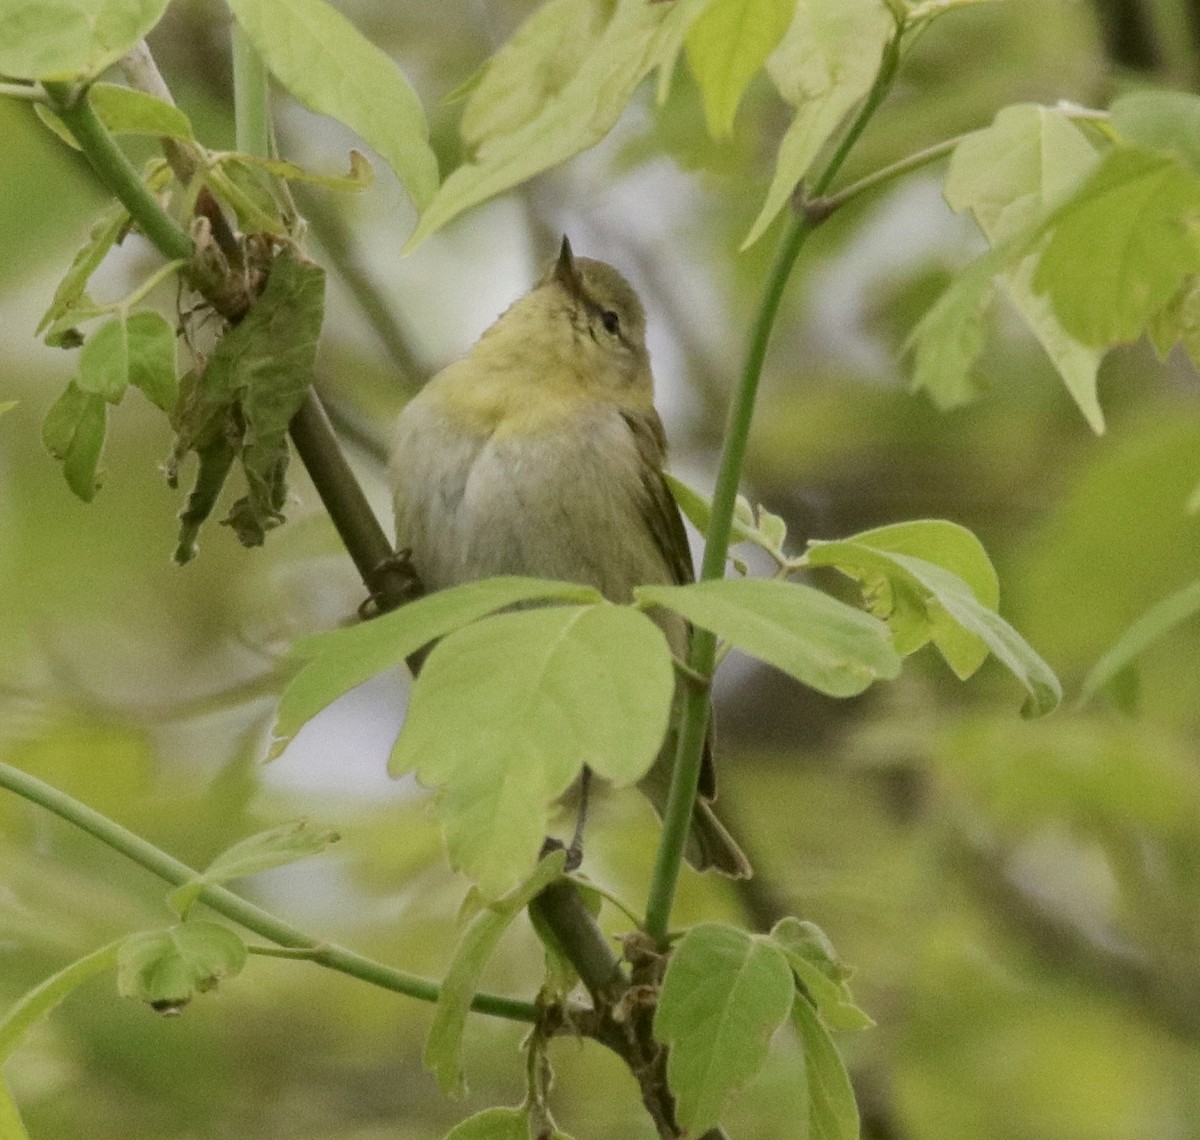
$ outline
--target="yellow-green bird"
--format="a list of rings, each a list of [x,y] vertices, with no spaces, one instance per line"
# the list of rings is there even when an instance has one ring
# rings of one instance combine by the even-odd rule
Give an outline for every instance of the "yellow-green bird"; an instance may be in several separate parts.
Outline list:
[[[574,257],[565,237],[559,258],[534,288],[502,314],[465,356],[438,373],[405,408],[398,419],[391,466],[398,549],[410,551],[413,566],[428,592],[492,576],[520,574],[590,584],[615,603],[630,603],[637,584],[685,584],[695,577],[682,520],[664,478],[666,439],[653,402],[653,380],[645,338],[645,314],[637,294],[617,270],[600,261]],[[751,874],[748,861],[709,807],[716,793],[711,748],[708,744],[686,854],[692,865],[742,877]],[[672,731],[642,788],[660,809],[665,800],[675,739]],[[686,658],[689,630],[684,620],[665,611],[654,614],[676,657]]]

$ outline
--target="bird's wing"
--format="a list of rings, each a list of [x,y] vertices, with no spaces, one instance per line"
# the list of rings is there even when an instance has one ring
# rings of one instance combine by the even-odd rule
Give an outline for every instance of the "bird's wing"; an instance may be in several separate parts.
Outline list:
[[[639,467],[643,494],[638,498],[642,515],[677,584],[687,584],[695,581],[695,574],[682,517],[663,474],[666,452],[665,434],[659,415],[652,409],[645,411],[622,410],[622,417],[632,433],[641,460]]]

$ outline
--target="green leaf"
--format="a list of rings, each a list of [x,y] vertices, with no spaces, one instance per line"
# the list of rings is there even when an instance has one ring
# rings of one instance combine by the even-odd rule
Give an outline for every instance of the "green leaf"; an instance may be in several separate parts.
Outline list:
[[[875,679],[896,677],[901,665],[884,623],[817,590],[799,584],[763,579],[726,579],[681,586],[641,586],[634,593],[642,606],[660,605],[709,630],[740,649],[775,666],[810,687],[831,696],[850,696],[864,691]]]
[[[782,519],[767,512],[760,506],[755,510],[743,496],[739,495],[736,501],[731,538],[733,543],[750,542],[783,557],[783,544],[786,538],[786,525]],[[707,537],[711,520],[712,504],[711,498],[692,488],[671,474],[664,474],[674,499],[682,512],[701,534]]]
[[[472,921],[456,948],[453,961],[440,991],[433,1022],[425,1045],[424,1064],[435,1075],[442,1090],[447,1096],[462,1097],[466,1090],[462,1067],[462,1039],[472,999],[477,990],[480,977],[504,932],[537,894],[563,874],[567,852],[558,849],[542,859],[531,876],[504,896],[486,906]]]
[[[286,687],[280,701],[269,758],[278,757],[304,724],[336,699],[381,672],[403,663],[413,653],[453,630],[493,612],[521,602],[557,600],[586,604],[602,601],[600,593],[589,586],[527,578],[499,577],[454,587],[417,600],[363,624],[300,639],[293,648],[294,655],[311,659]]]
[[[113,203],[102,212],[91,229],[88,240],[76,254],[68,271],[58,286],[50,306],[39,322],[36,331],[39,335],[85,297],[84,293],[88,280],[110,250],[129,221],[129,214],[117,203]],[[47,335],[47,343],[53,346],[55,342]]]
[[[182,919],[207,886],[257,874],[321,852],[340,838],[336,832],[326,829],[313,829],[302,819],[263,831],[240,841],[221,853],[196,878],[173,891],[168,897],[168,904]]]
[[[1142,149],[1178,157],[1192,172],[1200,174],[1200,97],[1183,91],[1144,90],[1129,93],[1114,101],[1109,110],[1108,123],[1127,142]]]
[[[725,924],[706,923],[691,928],[674,949],[669,960],[653,1024],[654,1038],[670,1048],[667,1075],[680,1126],[690,1135],[699,1136],[717,1124],[730,1095],[755,1077],[765,1062],[771,1037],[786,1020],[793,1002],[794,982],[785,956],[776,944]]]
[[[453,865],[470,876],[486,896],[495,896],[529,873],[546,832],[550,807],[587,765],[598,775],[621,785],[635,782],[651,767],[666,733],[675,677],[665,636],[646,616],[630,608],[606,604],[589,606],[556,606],[494,616],[457,630],[438,644],[422,668],[389,767],[394,776],[414,769],[422,783],[442,789],[437,808]]]
[[[880,0],[797,0],[794,19],[781,44],[768,61],[767,69],[782,97],[796,108],[795,117],[781,141],[774,175],[761,210],[740,248],[746,249],[761,237],[805,176],[817,155],[846,117],[872,87],[887,43],[895,32],[895,22]]]
[[[993,247],[1033,233],[1096,165],[1097,154],[1085,136],[1063,113],[1051,108],[1025,104],[1002,109],[991,126],[968,136],[954,150],[943,190],[948,204],[955,210],[969,209]],[[1032,289],[1037,257],[1029,254],[1014,266],[1001,271],[1002,286],[1051,359],[1090,426],[1098,433],[1105,429],[1096,391],[1097,373],[1103,352],[1079,343],[1061,327],[1047,298]],[[982,322],[974,322],[958,361],[944,330],[931,329],[923,344],[924,358],[918,357],[919,386],[928,387],[940,406],[953,406],[971,393],[955,384],[955,369],[963,377],[982,347]],[[975,318],[963,312],[968,323]]]
[[[0,12],[0,74],[16,79],[64,80],[95,75],[124,55],[157,24],[167,5],[167,0],[54,0],[6,0]]]
[[[289,456],[287,438],[288,425],[302,404],[311,383],[313,362],[323,314],[324,271],[301,257],[290,247],[284,247],[275,259],[264,291],[245,318],[223,335],[200,377],[186,377],[174,420],[177,436],[167,478],[173,479],[183,455],[193,450],[208,458],[196,485],[205,495],[194,495],[182,520],[177,562],[193,557],[195,533],[211,508],[228,465],[230,449],[241,465],[248,484],[248,494],[234,504],[225,522],[233,527],[243,545],[260,545],[267,530],[283,521],[282,508],[286,498],[285,474]]]
[[[1095,149],[1075,124],[1058,109],[1029,104],[1019,104],[1002,109],[989,127],[971,133],[958,144],[951,157],[943,190],[947,203],[958,212],[968,208],[993,246],[1029,232],[1048,217],[1098,164]]]
[[[122,943],[117,941],[79,958],[40,983],[22,996],[0,1021],[0,1066],[19,1046],[31,1028],[43,1019],[66,997],[81,984],[90,978],[115,967]],[[0,1137],[8,1140],[8,1134],[0,1127]],[[5,1120],[0,1110],[0,1125]]]
[[[1137,339],[1153,315],[1171,300],[1185,276],[1200,272],[1200,237],[1192,221],[1200,206],[1200,179],[1175,158],[1140,150],[1115,148],[1105,156],[1074,196],[1056,213],[1051,233],[1034,276],[1034,288],[1050,295],[1055,314],[1065,330],[1084,344],[1108,346]]]
[[[599,29],[600,13],[576,12],[572,6],[563,6],[584,27],[597,29],[585,53],[557,90],[552,85],[563,77],[547,77],[545,58],[553,32],[549,16],[507,54],[503,48],[497,57],[498,78],[492,83],[486,74],[472,95],[463,116],[475,135],[475,155],[448,176],[405,247],[409,250],[464,211],[568,159],[599,142],[615,124],[640,81],[662,64],[707,0],[678,0],[671,4],[618,0],[610,19]],[[541,97],[536,101],[508,100],[499,114],[482,116],[476,109],[490,99],[493,90],[507,91],[517,70],[526,64],[538,80]]]
[[[64,474],[71,490],[84,502],[92,501],[101,483],[99,468],[106,430],[107,411],[105,399],[97,394],[82,391],[73,380],[48,412],[43,423],[42,436],[44,445],[51,454],[63,461]]]
[[[956,674],[966,679],[990,651],[1021,682],[1029,695],[1022,713],[1027,716],[1043,715],[1055,708],[1062,698],[1061,685],[1051,669],[1018,634],[956,572],[890,547],[877,536],[894,528],[883,528],[839,542],[812,543],[805,559],[809,566],[831,565],[860,582],[875,607],[887,614],[896,631],[897,649],[908,654],[931,639]]]
[[[345,175],[324,175],[310,172],[292,162],[237,152],[220,155],[216,160],[222,167],[241,166],[251,167],[287,181],[296,181],[342,191],[360,191],[369,188],[374,183],[374,170],[367,158],[357,150],[350,150],[350,169]]]
[[[112,405],[120,402],[128,383],[138,387],[158,406],[167,412],[173,407],[178,391],[175,369],[175,331],[161,314],[151,311],[140,311],[127,318],[120,315],[102,326],[88,338],[81,354],[77,384],[81,390],[99,395]]]
[[[1168,304],[1151,318],[1147,328],[1147,335],[1160,359],[1165,360],[1176,343],[1181,343],[1194,363],[1200,362],[1200,277],[1188,277]]]
[[[716,139],[731,135],[737,107],[748,84],[783,38],[793,18],[796,0],[713,0],[688,29],[685,39],[688,62],[700,89],[710,134]]]
[[[975,261],[957,276],[912,330],[903,348],[905,354],[914,353],[914,364],[911,385],[914,391],[925,390],[938,408],[946,410],[974,401],[980,390],[972,370],[986,343],[985,317],[994,295],[993,277],[1003,269],[1004,258],[999,250],[993,250]]]
[[[143,91],[107,83],[98,83],[89,88],[88,97],[93,109],[104,125],[113,133],[147,134],[187,142],[195,142],[191,124],[187,116],[177,107]]]
[[[493,1107],[482,1111],[460,1122],[446,1135],[445,1140],[531,1140],[529,1109],[525,1108]]]
[[[860,1120],[852,1086],[847,1071],[827,1031],[818,1018],[815,1010],[806,1000],[796,1000],[792,1009],[792,1020],[799,1034],[804,1054],[805,1072],[809,1095],[809,1115],[806,1134],[814,1140],[860,1140]]]
[[[29,1140],[28,1134],[24,1127],[19,1111],[3,1077],[4,1073],[0,1072],[0,1136],[5,1140]]]
[[[1104,654],[1085,678],[1080,695],[1080,702],[1086,702],[1115,683],[1119,678],[1145,650],[1176,627],[1200,612],[1200,580],[1193,582],[1158,602],[1126,629],[1112,646]]]
[[[874,1025],[872,1019],[854,1003],[847,981],[850,971],[840,960],[828,938],[816,924],[789,917],[779,921],[771,931],[771,938],[784,952],[791,968],[801,986],[804,997],[811,1002],[823,1021],[830,1029],[848,1031],[865,1029]]]
[[[229,7],[250,41],[276,79],[305,107],[339,120],[360,135],[392,167],[419,209],[428,205],[438,187],[437,161],[428,143],[428,128],[420,100],[392,59],[360,34],[346,18],[322,0],[228,0]]]
[[[190,921],[164,930],[140,932],[129,937],[121,945],[118,958],[118,989],[122,996],[146,1002],[158,1012],[176,1013],[196,995],[213,989],[222,978],[236,976],[244,966],[248,953],[240,936],[227,926],[208,921]]]

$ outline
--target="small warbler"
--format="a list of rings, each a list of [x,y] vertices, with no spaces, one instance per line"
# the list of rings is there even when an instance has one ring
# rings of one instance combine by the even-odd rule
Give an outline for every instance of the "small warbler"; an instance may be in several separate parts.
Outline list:
[[[645,338],[645,312],[635,292],[619,272],[601,261],[574,257],[564,237],[560,256],[534,288],[504,312],[464,357],[438,373],[405,408],[398,419],[391,469],[399,550],[410,550],[413,567],[429,592],[487,577],[514,574],[591,584],[614,603],[630,603],[637,584],[685,584],[695,577],[682,520],[663,475],[666,446],[662,424],[653,406],[653,381]],[[709,741],[686,853],[692,865],[742,877],[751,874],[748,861],[709,807],[716,791]],[[652,770],[639,785],[659,809],[664,805],[677,734],[671,731]],[[686,656],[690,630],[679,616],[658,610],[653,614],[678,659]]]

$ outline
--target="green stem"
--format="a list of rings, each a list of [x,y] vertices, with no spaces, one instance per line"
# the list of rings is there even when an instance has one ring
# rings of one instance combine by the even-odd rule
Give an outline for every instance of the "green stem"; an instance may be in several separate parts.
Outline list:
[[[313,962],[388,990],[429,1002],[437,1002],[441,988],[431,980],[399,970],[335,944],[316,939],[221,886],[207,886],[198,899],[232,921],[282,947],[302,951]],[[38,779],[6,764],[0,764],[0,785],[68,821],[174,886],[181,886],[196,879],[198,872],[96,811]],[[472,1000],[472,1008],[485,1014],[523,1022],[535,1022],[540,1014],[536,1004],[481,992]]]
[[[45,86],[52,108],[67,126],[105,186],[116,195],[151,242],[169,259],[190,262],[194,254],[191,238],[165,212],[141,180],[136,170],[95,114],[85,94],[73,97],[69,84],[47,82]]]
[[[232,31],[232,69],[233,73],[236,145],[240,152],[266,158],[270,156],[270,123],[268,103],[268,75],[259,55],[250,43],[240,25],[235,22]]]
[[[46,102],[46,94],[44,88],[39,84],[28,84],[4,82],[0,82],[0,97],[8,97],[35,102]]]
[[[817,211],[822,217],[826,217],[859,196],[893,180],[938,160],[953,151],[956,146],[972,132],[966,132],[920,150],[905,158],[881,168],[844,187],[835,193],[816,199],[809,199],[808,207]]]
[[[760,378],[773,326],[795,261],[820,217],[800,211],[793,216],[780,242],[752,330],[742,375],[729,410],[700,575],[702,581],[723,578],[730,543],[736,500]],[[678,746],[648,898],[645,931],[661,945],[665,945],[701,769],[710,707],[709,689],[689,684],[685,689]],[[896,32],[885,48],[873,87],[814,187],[815,196],[823,196],[892,84],[898,64],[903,24],[898,21]],[[687,664],[701,678],[711,679],[716,664],[717,637],[698,627],[693,633]]]

